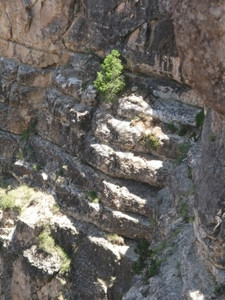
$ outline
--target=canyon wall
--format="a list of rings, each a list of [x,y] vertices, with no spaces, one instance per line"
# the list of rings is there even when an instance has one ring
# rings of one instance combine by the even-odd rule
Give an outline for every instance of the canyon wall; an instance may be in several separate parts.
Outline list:
[[[1,186],[5,196],[28,186],[30,195],[20,210],[1,208],[1,266],[0,293],[3,300],[58,299],[100,300],[189,299],[223,299],[223,164],[223,130],[224,126],[222,100],[222,53],[218,45],[215,52],[204,45],[210,41],[217,46],[217,36],[223,37],[221,30],[213,37],[205,17],[214,23],[205,13],[207,6],[202,10],[201,4],[193,9],[191,1],[182,3],[163,0],[110,1],[98,0],[94,4],[84,0],[55,1],[51,0],[18,0],[13,2],[4,0],[0,4],[0,126],[0,163]],[[103,58],[112,49],[119,49],[125,69],[126,88],[113,103],[106,105],[92,85]],[[43,248],[41,241],[42,234],[48,234],[66,254],[70,262],[69,268],[65,271],[57,247],[50,251]],[[222,12],[210,4],[211,17],[221,24]],[[204,116],[203,107],[208,107],[201,138]],[[178,51],[175,42],[172,13],[174,20]],[[196,47],[199,31],[203,34]],[[143,246],[147,240],[148,252]]]
[[[148,74],[164,75],[178,80],[182,79],[180,64],[175,45],[170,2],[165,0],[155,0],[150,3],[146,0],[136,1],[126,1],[114,0],[107,3],[103,0],[95,1],[94,5],[88,1],[78,0],[69,0],[64,2],[56,1],[20,1],[12,2],[3,0],[0,5],[0,20],[2,25],[0,30],[1,46],[1,55],[15,59],[23,63],[34,65],[44,68],[58,64],[66,64],[68,58],[76,52],[83,53],[96,53],[102,57],[112,49],[117,48],[122,54],[127,66],[133,71]]]
[[[214,273],[218,272],[217,268],[224,270],[224,235],[223,231],[224,223],[223,201],[224,195],[224,136],[224,111],[225,107],[224,98],[224,46],[225,32],[224,9],[224,1],[206,1],[203,3],[197,3],[193,1],[185,1],[181,2],[173,0],[174,19],[176,38],[180,57],[182,61],[185,75],[191,85],[201,96],[207,109],[205,124],[203,131],[201,146],[201,157],[196,172],[196,177],[195,179],[197,188],[195,210],[196,208],[196,224],[195,229],[200,251]]]

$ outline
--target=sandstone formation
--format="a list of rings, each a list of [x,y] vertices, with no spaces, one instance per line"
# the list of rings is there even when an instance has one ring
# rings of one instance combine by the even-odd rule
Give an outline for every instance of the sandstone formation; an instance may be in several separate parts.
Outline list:
[[[216,9],[213,4],[198,4],[193,13],[194,1],[180,3],[174,0],[172,9],[170,1],[164,0],[111,1],[97,0],[94,5],[89,1],[17,0],[13,2],[5,0],[0,3],[0,206],[0,292],[2,300],[64,300],[138,300],[223,299],[224,288],[223,209],[224,124],[222,102],[222,79],[218,64],[223,55],[219,49],[213,64],[209,64],[212,55],[211,48],[202,64],[203,43],[199,42],[199,53],[195,43],[199,31],[194,29],[196,22],[200,22],[207,41],[211,36],[210,26],[205,28],[205,11],[200,8],[210,6],[209,13],[219,24],[223,9]],[[126,88],[113,103],[105,104],[92,85],[102,59],[113,48],[119,49],[125,66]],[[204,105],[212,108],[208,110],[201,137],[204,114]],[[173,13],[179,56],[176,48],[172,18]],[[4,204],[6,200],[15,201],[14,205]],[[46,247],[43,237],[51,244],[50,248]],[[200,80],[194,76],[196,66]],[[187,26],[190,20],[194,28]],[[181,67],[180,58],[183,63],[184,73]],[[192,89],[183,82],[191,84]],[[211,39],[216,43],[216,36]]]

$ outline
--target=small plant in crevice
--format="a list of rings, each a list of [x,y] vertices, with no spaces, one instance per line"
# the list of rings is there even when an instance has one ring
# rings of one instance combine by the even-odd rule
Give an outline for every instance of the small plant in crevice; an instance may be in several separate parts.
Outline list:
[[[179,151],[179,156],[176,161],[177,164],[179,164],[186,158],[187,154],[191,147],[191,143],[187,141],[183,142],[185,143],[180,144],[178,149]]]
[[[97,73],[97,77],[95,81],[94,82],[94,86],[98,91],[99,93],[103,95],[103,98],[102,98],[104,102],[111,102],[115,100],[115,96],[121,91],[125,88],[125,82],[124,77],[122,74],[122,72],[124,68],[122,64],[122,62],[120,58],[120,53],[116,50],[112,50],[111,53],[106,56],[102,64],[101,65],[101,71]]]
[[[152,150],[157,150],[160,146],[160,140],[156,135],[149,133],[150,134],[146,134],[144,137],[143,136],[139,142],[139,144]]]
[[[37,124],[37,120],[36,119],[31,123],[30,123],[29,127],[28,127],[23,131],[22,135],[22,139],[26,141],[28,140],[29,136],[30,136],[35,133],[35,128]]]
[[[188,223],[189,222],[193,222],[194,220],[194,215],[190,215],[189,212],[187,202],[181,201],[180,202],[178,206],[178,212],[182,218],[184,222]]]
[[[189,129],[189,126],[188,125],[180,124],[178,134],[179,136],[183,136],[186,135]]]
[[[33,165],[33,169],[35,172],[39,172],[40,171],[42,167],[41,163],[34,163]]]
[[[106,233],[106,237],[109,242],[113,244],[120,245],[124,245],[124,241],[123,237],[122,237],[115,233],[108,233],[107,235]]]
[[[147,134],[146,137],[146,146],[153,150],[157,150],[160,145],[160,139],[156,136],[153,134]]]
[[[60,272],[63,273],[67,272],[69,270],[70,266],[71,260],[66,252],[58,245],[56,243],[53,237],[51,236],[49,228],[45,229],[40,233],[38,237],[39,239],[39,249],[51,255],[55,253],[57,254],[60,259],[61,264],[60,268]]]
[[[16,159],[20,160],[24,160],[25,158],[24,150],[21,148],[20,147],[16,154]]]
[[[150,225],[150,228],[154,230],[156,229],[158,225],[158,221],[156,216],[152,216],[150,219],[150,223],[149,221]]]
[[[152,249],[148,248],[150,247],[150,243],[146,240],[145,239],[141,239],[138,243],[136,248],[135,251],[138,255],[138,260],[134,263],[132,267],[134,272],[138,274],[141,274],[144,270],[144,275],[145,279],[147,279],[158,274],[160,265],[165,261],[164,257],[160,259],[158,257],[159,254],[165,249],[167,245],[167,243],[165,240],[156,247]]]
[[[150,244],[146,239],[141,239],[137,244],[136,248],[135,249],[135,253],[138,254],[138,259],[137,261],[133,263],[132,268],[135,273],[140,274],[147,265],[147,260],[151,257],[152,253],[152,251],[150,248],[149,250]]]
[[[196,132],[195,131],[191,133],[190,137],[195,143],[197,141],[199,137],[198,136]]]
[[[196,126],[199,128],[203,126],[204,120],[205,119],[204,110],[201,110],[196,116],[195,118]]]
[[[7,210],[16,210],[20,211],[21,207],[16,204],[15,199],[14,197],[10,195],[5,193],[5,195],[2,195],[1,190],[0,193],[0,209],[4,211]]]
[[[186,202],[181,202],[178,209],[178,212],[181,216],[185,222],[188,222],[189,218],[188,211],[188,206]]]
[[[35,191],[31,188],[25,185],[21,185],[15,188],[7,187],[7,189],[3,188],[0,187],[0,209],[3,210],[15,210],[21,213],[22,209],[26,204],[30,202],[31,198],[35,195]]]
[[[88,83],[87,81],[82,81],[81,88],[82,91],[85,91],[87,89]]]
[[[173,133],[177,132],[178,129],[177,126],[172,123],[168,123],[170,124],[167,124],[167,127],[170,132]]]
[[[150,244],[147,240],[143,239],[142,239],[138,242],[136,247],[135,249],[135,253],[138,254],[138,258],[136,262],[133,264],[132,268],[135,273],[144,275],[144,280],[148,280],[149,278],[154,276],[158,274],[161,264],[166,261],[166,259],[169,254],[169,251],[166,256],[163,256],[163,252],[167,247],[171,247],[173,243],[175,237],[181,232],[182,228],[181,226],[180,228],[179,228],[173,232],[171,234],[167,239],[161,242],[156,246],[152,248],[150,248]]]
[[[28,140],[30,133],[30,132],[29,128],[28,128],[24,130],[22,134],[22,139],[26,141]]]
[[[58,176],[65,176],[65,175],[68,170],[68,166],[67,165],[63,165],[56,171],[58,172],[56,172]]]
[[[152,277],[158,274],[159,273],[159,269],[161,265],[166,259],[167,258],[158,259],[152,258],[150,261],[150,265],[147,269],[145,274],[146,278],[147,279]]]
[[[86,195],[89,201],[93,203],[99,203],[100,201],[100,199],[95,191],[90,191],[86,193]]]
[[[216,296],[219,296],[225,293],[225,285],[223,284],[219,284],[221,285],[216,285],[214,288],[214,292]]]

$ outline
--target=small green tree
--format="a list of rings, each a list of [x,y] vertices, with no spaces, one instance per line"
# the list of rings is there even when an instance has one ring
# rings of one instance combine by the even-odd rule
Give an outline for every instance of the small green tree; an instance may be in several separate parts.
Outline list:
[[[120,53],[116,50],[112,50],[111,53],[106,56],[102,64],[101,65],[101,71],[97,73],[97,77],[95,81],[94,82],[94,86],[103,96],[104,94],[104,100],[102,101],[109,102],[110,102],[114,100],[116,94],[124,89],[125,85],[125,82],[123,74],[122,76],[123,67],[122,63],[119,57],[120,57]]]

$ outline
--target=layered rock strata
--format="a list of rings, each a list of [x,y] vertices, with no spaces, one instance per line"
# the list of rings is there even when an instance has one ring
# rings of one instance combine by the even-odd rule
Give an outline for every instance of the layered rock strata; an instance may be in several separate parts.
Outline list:
[[[130,299],[223,299],[224,286],[223,205],[223,159],[224,148],[223,89],[223,53],[221,45],[223,41],[223,3],[206,2],[197,4],[192,1],[173,1],[173,14],[179,57],[175,44],[170,1],[109,1],[97,0],[94,5],[89,1],[68,1],[64,3],[48,1],[4,1],[0,2],[0,131],[0,172],[4,198],[17,191],[18,185],[26,184],[42,191],[28,197],[19,214],[18,208],[1,210],[1,270],[0,290],[2,299],[88,299]],[[127,88],[112,105],[105,105],[100,101],[92,85],[102,57],[114,48],[120,50],[126,69]],[[132,265],[139,260],[135,243],[144,239],[153,244],[147,249],[156,255],[146,259],[142,277],[135,276]],[[41,234],[49,233],[55,244],[52,251],[44,250],[41,244]],[[57,247],[64,251],[70,262],[69,268],[63,272],[62,263]],[[203,118],[203,103],[212,109],[207,111],[201,146],[199,140]],[[177,82],[188,82],[200,95],[200,99],[190,87]],[[205,258],[203,262],[199,259],[198,252]],[[188,160],[185,156],[192,145]],[[183,63],[184,75],[181,68],[180,57]]]
[[[89,65],[98,65],[97,61],[91,55],[75,55],[68,66],[46,69],[42,73],[41,69],[15,63],[2,57],[2,65],[10,65],[14,78],[12,84],[5,89],[3,106],[9,110],[15,101],[17,112],[24,121],[17,126],[17,120],[10,115],[6,115],[10,120],[2,125],[1,137],[3,141],[2,145],[1,157],[7,161],[7,165],[2,165],[2,174],[10,174],[22,184],[27,184],[52,194],[60,209],[60,217],[51,212],[49,216],[40,221],[41,211],[31,221],[26,218],[36,210],[35,205],[36,201],[31,202],[14,226],[14,233],[3,238],[3,261],[7,258],[6,253],[18,253],[18,258],[9,258],[16,272],[10,272],[7,285],[12,289],[1,289],[5,299],[17,299],[16,294],[25,299],[41,299],[47,295],[52,299],[60,294],[69,299],[75,296],[81,299],[103,299],[116,299],[123,296],[130,286],[134,274],[131,267],[137,258],[132,241],[143,239],[150,240],[155,236],[156,228],[152,225],[161,214],[159,207],[161,202],[169,201],[170,197],[167,187],[170,181],[170,173],[175,167],[174,163],[182,158],[193,143],[198,139],[199,131],[196,121],[198,115],[202,113],[202,108],[187,103],[200,103],[197,97],[186,87],[172,82],[154,78],[144,78],[138,85],[138,78],[127,73],[127,81],[134,84],[110,106],[100,103],[91,84],[92,73],[86,76]],[[42,255],[38,247],[38,235],[47,226],[51,228],[51,234],[71,258],[71,267],[68,273],[58,277],[59,267],[53,268],[58,259],[49,257],[49,268],[39,263]],[[25,98],[24,93],[31,87],[33,92],[33,98]],[[35,269],[45,277],[39,281],[33,274]],[[11,155],[8,154],[7,140],[13,141]],[[26,99],[33,99],[33,106],[28,105]],[[2,86],[7,79],[4,72],[2,78]],[[179,98],[186,99],[185,103],[179,102]],[[66,284],[62,286],[59,281],[63,279]],[[29,238],[23,234],[29,230]],[[28,282],[21,288],[26,277]],[[122,277],[125,271],[126,280]],[[183,147],[187,147],[183,154]]]

